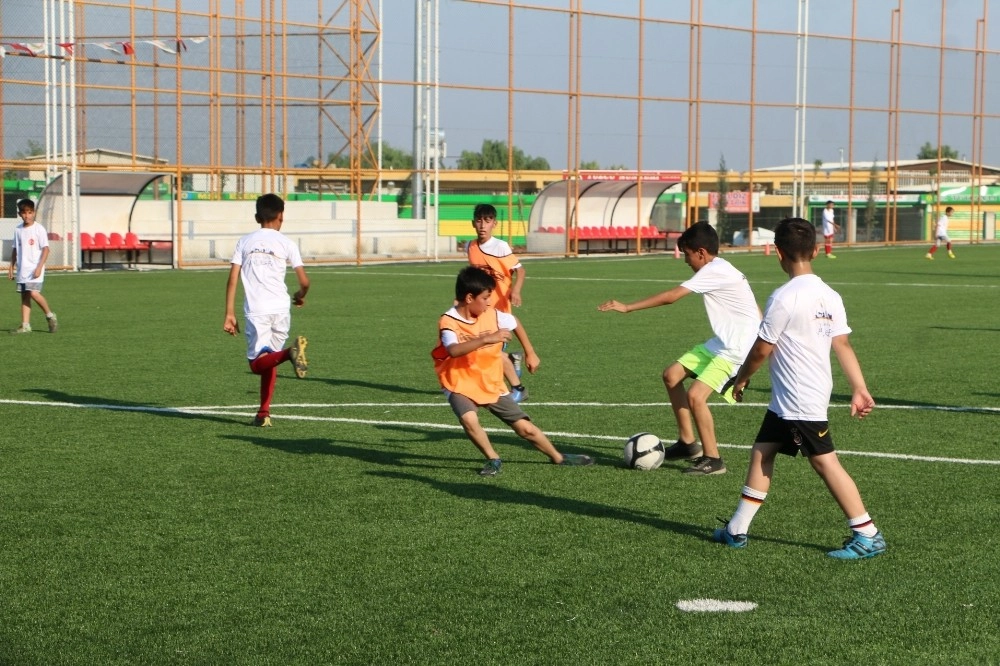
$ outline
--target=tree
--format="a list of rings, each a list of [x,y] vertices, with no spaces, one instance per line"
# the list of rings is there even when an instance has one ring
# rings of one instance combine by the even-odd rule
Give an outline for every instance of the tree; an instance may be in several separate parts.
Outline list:
[[[875,195],[878,185],[877,169],[876,166],[877,158],[873,162],[869,173],[869,177],[867,185],[868,195],[864,212],[864,218],[865,238],[868,242],[872,240],[873,231],[878,227],[879,223],[877,216],[878,211],[875,199]]]
[[[823,161],[820,159],[815,159],[813,165],[814,175],[813,182],[815,185],[815,182],[823,165]]]
[[[382,143],[382,169],[413,169],[413,155],[386,143]],[[338,168],[350,168],[350,156],[342,151],[341,153],[330,153],[327,157],[327,166]],[[377,153],[365,151],[362,156],[361,163],[361,168],[376,168],[375,160]]]
[[[580,170],[599,170],[600,168],[598,161],[585,161],[580,163]]]
[[[457,164],[457,169],[478,170],[506,170],[508,166],[508,148],[506,142],[486,139],[482,142],[481,152],[467,151],[462,151]],[[512,156],[511,168],[518,171],[543,170],[550,169],[549,163],[544,158],[527,156],[521,149],[514,147],[511,152]]]
[[[916,158],[922,160],[937,159],[938,155],[938,148],[933,146],[930,142],[926,142],[921,147]],[[959,155],[958,151],[947,145],[942,145],[940,148],[941,159],[957,159]]]
[[[41,155],[45,152],[43,144],[39,142],[29,139],[27,142],[27,146],[26,150],[18,151],[14,154],[15,159],[22,160],[26,158]],[[3,177],[9,179],[17,179],[28,176],[26,172],[14,170],[9,170],[3,173]]]

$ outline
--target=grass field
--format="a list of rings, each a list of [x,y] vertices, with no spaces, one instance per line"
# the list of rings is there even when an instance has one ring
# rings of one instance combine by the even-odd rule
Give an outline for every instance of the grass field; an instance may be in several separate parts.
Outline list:
[[[838,250],[838,261],[818,260],[816,271],[843,294],[862,367],[879,407],[864,422],[849,419],[847,385],[837,369],[830,417],[837,447],[889,545],[885,557],[845,564],[824,556],[849,533],[839,510],[805,460],[779,459],[772,491],[752,527],[749,548],[736,552],[711,542],[711,531],[735,506],[769,389],[766,373],[759,373],[742,406],[717,405],[714,418],[729,474],[690,479],[672,462],[649,474],[627,470],[620,463],[625,438],[646,429],[672,442],[676,434],[660,377],[663,366],[710,335],[701,299],[694,295],[668,307],[625,315],[595,310],[606,298],[633,299],[679,284],[691,271],[672,256],[529,261],[521,318],[542,359],[525,409],[563,451],[592,454],[599,462],[591,468],[558,468],[483,413],[506,466],[497,480],[477,477],[481,462],[437,390],[430,357],[438,316],[450,305],[457,263],[309,269],[314,284],[306,308],[293,312],[293,334],[308,335],[311,369],[303,381],[281,366],[270,430],[249,427],[257,402],[257,378],[246,368],[244,341],[222,334],[225,273],[160,271],[49,275],[44,290],[62,323],[59,333],[5,336],[0,449],[0,664],[1000,664],[1000,501],[1000,354],[1000,246],[958,246],[958,260],[924,260],[924,248]],[[760,304],[785,279],[773,256],[725,255],[749,276]],[[685,613],[678,602],[705,598],[758,604],[745,613]],[[11,288],[0,308],[5,329],[18,326],[18,299]]]

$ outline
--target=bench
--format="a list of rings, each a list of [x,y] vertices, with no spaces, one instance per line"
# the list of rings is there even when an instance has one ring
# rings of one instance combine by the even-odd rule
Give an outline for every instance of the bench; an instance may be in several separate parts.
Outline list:
[[[85,267],[95,267],[94,254],[100,253],[100,266],[102,270],[106,268],[108,263],[134,265],[140,262],[140,258],[145,254],[146,264],[160,263],[173,264],[172,252],[173,242],[169,240],[149,239],[140,239],[134,232],[128,232],[124,236],[116,232],[108,234],[97,232],[92,235],[88,233],[80,233],[81,264]],[[154,250],[165,250],[169,256],[166,261],[154,262]]]

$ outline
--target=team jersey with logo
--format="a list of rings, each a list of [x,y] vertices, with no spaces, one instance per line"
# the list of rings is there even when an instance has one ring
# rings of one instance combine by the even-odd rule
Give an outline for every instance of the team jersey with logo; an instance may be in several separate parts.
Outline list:
[[[286,267],[297,268],[304,265],[297,245],[275,229],[262,228],[242,237],[237,243],[231,260],[232,264],[241,266],[241,278],[245,293],[244,308],[245,315],[257,315],[280,314],[290,310],[291,301],[285,281]]]
[[[44,278],[44,266],[38,278],[34,278],[34,272],[40,261],[42,256],[43,249],[49,245],[47,232],[41,224],[35,221],[32,225],[26,226],[22,223],[15,228],[13,242],[17,257],[17,270],[15,281],[19,283],[41,282]]]
[[[512,274],[514,270],[521,268],[521,264],[507,242],[492,236],[487,242],[481,244],[476,240],[471,241],[468,246],[468,257],[470,265],[488,268],[493,275],[497,284],[496,288],[493,292],[491,303],[497,310],[504,312],[511,312],[510,294],[513,282]]]
[[[706,348],[712,353],[738,366],[742,364],[757,335],[760,324],[760,312],[746,277],[726,260],[717,256],[681,285],[691,291],[702,295],[714,337],[705,343]]]
[[[512,315],[490,308],[475,320],[464,319],[454,306],[439,319],[439,343],[432,352],[436,372],[441,386],[448,391],[460,394],[480,405],[495,403],[501,395],[507,393],[503,375],[503,367],[501,358],[503,343],[489,344],[462,356],[452,358],[446,348],[452,344],[464,342],[485,333],[490,333],[501,329],[514,330],[517,326],[516,318]]]
[[[767,302],[758,337],[775,346],[768,362],[773,394],[768,408],[784,420],[826,421],[829,403],[833,385],[830,356],[832,340],[836,336],[850,334],[845,308],[841,296],[813,273],[796,277],[774,291]]]

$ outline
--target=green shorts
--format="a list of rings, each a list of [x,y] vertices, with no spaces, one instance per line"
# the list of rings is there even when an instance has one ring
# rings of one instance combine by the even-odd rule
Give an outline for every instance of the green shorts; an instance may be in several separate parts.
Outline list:
[[[732,380],[735,376],[737,369],[731,362],[711,353],[704,344],[700,344],[680,357],[677,362],[694,375],[698,380],[707,385],[722,396],[729,404],[735,404],[735,400],[732,395]]]

